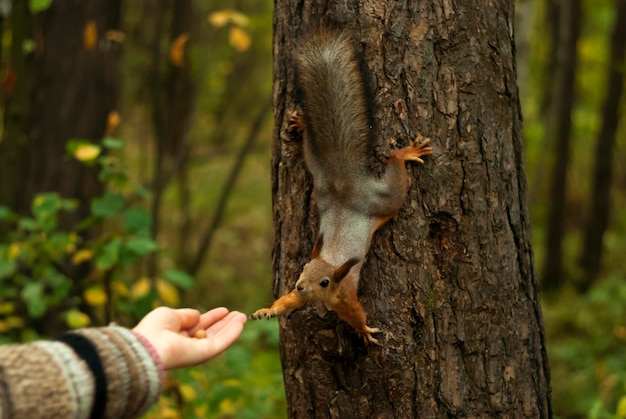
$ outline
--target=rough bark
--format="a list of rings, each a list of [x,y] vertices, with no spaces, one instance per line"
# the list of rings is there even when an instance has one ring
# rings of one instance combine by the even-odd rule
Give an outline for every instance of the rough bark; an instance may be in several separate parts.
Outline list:
[[[548,134],[555,139],[554,155],[555,159],[551,174],[550,205],[547,226],[547,241],[541,282],[543,289],[558,289],[564,282],[562,267],[562,242],[564,234],[564,221],[566,206],[567,171],[570,158],[570,145],[571,117],[575,96],[575,75],[577,63],[577,43],[580,32],[582,15],[581,0],[562,1],[560,11],[561,15],[560,22],[559,42],[557,48],[557,66],[555,74],[552,96]]]
[[[614,148],[618,126],[620,118],[619,109],[623,91],[624,75],[624,61],[626,50],[626,1],[617,1],[617,16],[613,32],[611,44],[611,53],[608,71],[606,95],[602,111],[603,119],[596,145],[592,195],[592,207],[586,223],[583,249],[581,253],[580,264],[584,272],[584,277],[579,287],[583,290],[588,289],[594,282],[600,270],[603,250],[603,238],[609,222],[610,206],[610,194],[613,177],[613,170]]]
[[[377,232],[361,275],[360,299],[368,315],[368,325],[382,328],[381,346],[365,346],[352,329],[320,304],[310,304],[287,319],[281,319],[281,353],[290,418],[403,417],[475,417],[551,417],[549,375],[531,246],[520,111],[514,61],[513,2],[451,1],[428,2],[295,0],[276,0],[274,23],[274,95],[275,125],[273,150],[274,268],[274,290],[277,297],[290,291],[311,250],[317,227],[317,212],[312,200],[310,178],[303,164],[282,140],[290,112],[295,108],[293,52],[308,28],[329,21],[352,32],[371,82],[377,137],[376,157],[382,162],[390,149],[405,146],[419,133],[432,137],[433,153],[422,167],[410,166],[413,179],[406,202],[397,218]]]

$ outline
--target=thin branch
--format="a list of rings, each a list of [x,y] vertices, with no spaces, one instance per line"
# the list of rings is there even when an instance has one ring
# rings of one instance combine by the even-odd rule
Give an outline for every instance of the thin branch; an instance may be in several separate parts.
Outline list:
[[[225,184],[218,202],[216,212],[211,223],[207,229],[201,236],[202,238],[197,252],[193,261],[188,269],[188,273],[192,275],[196,275],[200,269],[207,255],[212,243],[214,235],[221,223],[228,202],[234,187],[236,181],[241,171],[244,161],[251,150],[260,132],[267,113],[270,109],[269,105],[263,107],[255,119],[252,124],[246,140],[239,152],[233,167]]]

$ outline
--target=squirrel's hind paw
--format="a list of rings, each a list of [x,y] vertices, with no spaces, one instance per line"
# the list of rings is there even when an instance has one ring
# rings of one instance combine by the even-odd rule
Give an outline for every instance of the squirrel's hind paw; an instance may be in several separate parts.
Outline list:
[[[427,145],[430,141],[430,138],[425,138],[421,135],[418,135],[411,145],[403,148],[392,151],[390,158],[394,158],[402,162],[409,161],[416,161],[421,163],[425,163],[421,158],[423,156],[432,154],[432,147],[427,147]]]
[[[432,147],[427,147],[427,145],[430,141],[430,138],[424,138],[420,133],[418,135],[411,145],[412,151],[413,152],[407,153],[407,160],[411,160],[420,162],[421,164],[425,162],[419,157],[432,154]]]
[[[366,326],[365,326],[364,330],[360,333],[366,345],[370,343],[372,343],[380,346],[380,344],[377,339],[376,339],[370,334],[377,333],[381,333],[382,331],[378,328],[370,328]]]
[[[303,118],[299,113],[298,111],[293,111],[290,115],[289,119],[289,123],[288,127],[289,131],[300,133],[303,133],[305,129],[305,126]]]

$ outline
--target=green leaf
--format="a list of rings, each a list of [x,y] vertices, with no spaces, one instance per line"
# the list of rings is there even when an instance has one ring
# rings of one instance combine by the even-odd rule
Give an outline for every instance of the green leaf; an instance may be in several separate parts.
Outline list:
[[[15,270],[16,266],[16,261],[14,260],[0,260],[0,279],[10,276]]]
[[[31,218],[25,217],[19,219],[18,224],[19,229],[26,231],[34,231],[38,229],[39,227],[38,223],[33,219]]]
[[[194,283],[194,278],[190,275],[182,271],[174,269],[168,269],[163,271],[163,277],[172,283],[184,289],[189,289]]]
[[[36,42],[31,39],[26,39],[22,41],[22,50],[24,54],[29,54],[36,50]]]
[[[30,282],[25,285],[21,293],[22,297],[26,304],[29,315],[34,318],[39,318],[46,312],[47,304],[44,298],[43,288],[43,284],[36,282]]]
[[[156,251],[158,247],[157,243],[153,240],[149,238],[141,237],[132,237],[127,240],[125,244],[126,249],[135,254],[141,256]]]
[[[15,219],[15,214],[7,207],[3,205],[0,205],[0,220],[2,220],[11,221]]]
[[[144,235],[149,235],[152,227],[152,218],[149,212],[142,208],[130,208],[124,212],[124,230],[131,234]]]
[[[121,212],[124,206],[124,199],[122,195],[117,193],[113,193],[109,192],[100,198],[94,198],[91,203],[91,210],[92,214],[96,216],[100,216],[106,218],[111,218]]]
[[[107,148],[112,149],[121,149],[123,146],[123,141],[120,139],[112,137],[104,137],[102,141],[102,145]]]
[[[35,14],[36,13],[43,11],[49,8],[54,0],[29,0],[29,6],[31,13]]]
[[[103,245],[95,258],[96,264],[97,267],[104,270],[108,270],[119,261],[119,254],[121,246],[121,240],[118,238],[116,238]]]

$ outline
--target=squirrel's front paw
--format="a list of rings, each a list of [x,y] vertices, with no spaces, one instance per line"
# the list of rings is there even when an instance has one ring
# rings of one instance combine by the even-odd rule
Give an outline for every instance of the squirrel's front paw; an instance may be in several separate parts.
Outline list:
[[[276,310],[268,309],[270,308],[263,308],[265,309],[260,309],[254,312],[251,316],[252,320],[257,320],[263,318],[270,319],[276,316],[277,314]]]

